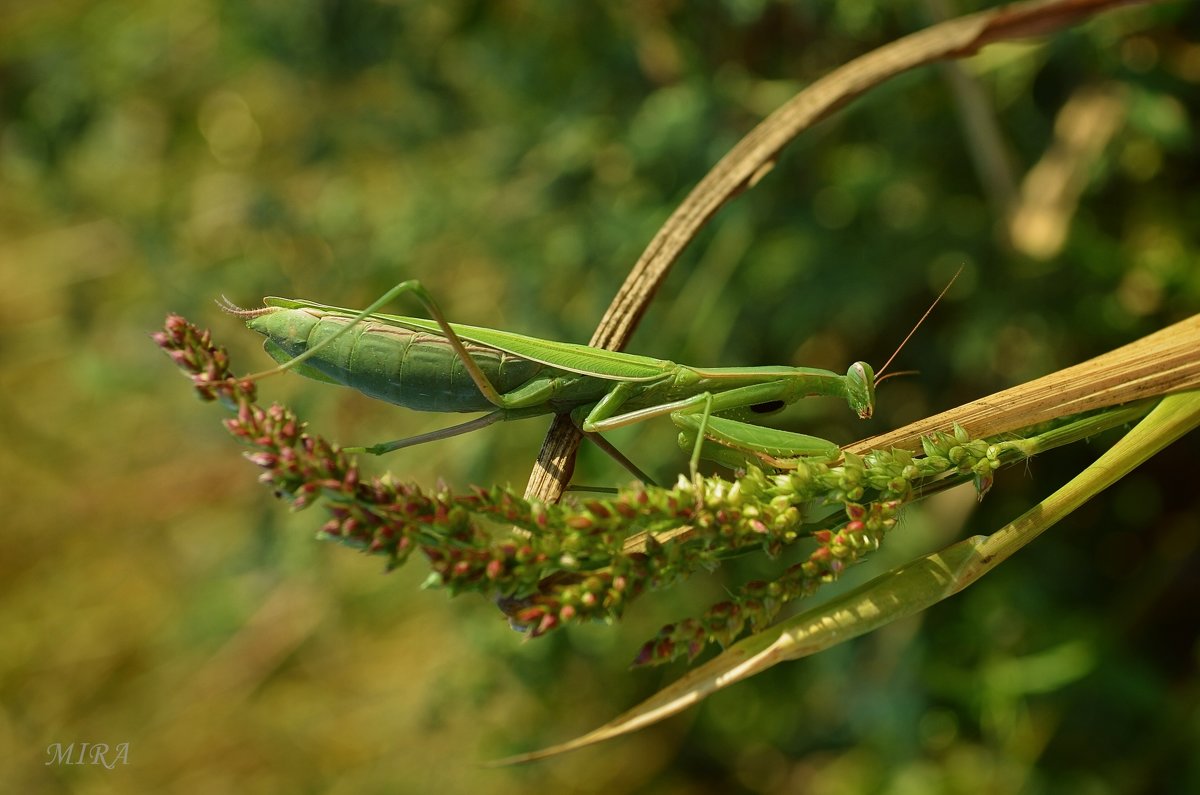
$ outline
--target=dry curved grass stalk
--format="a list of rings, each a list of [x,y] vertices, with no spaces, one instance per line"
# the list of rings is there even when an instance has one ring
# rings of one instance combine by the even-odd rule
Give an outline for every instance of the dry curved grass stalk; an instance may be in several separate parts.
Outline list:
[[[810,85],[757,125],[715,165],[671,215],[642,254],[611,303],[589,344],[598,347],[621,351],[674,262],[704,224],[732,197],[757,183],[768,172],[782,148],[802,132],[863,93],[906,71],[940,60],[968,57],[987,44],[1049,33],[1106,10],[1150,0],[1035,0],[980,12],[942,22],[888,44],[851,61]],[[525,491],[527,497],[553,502],[559,499],[570,478],[581,436],[567,417],[558,417],[549,430]]]

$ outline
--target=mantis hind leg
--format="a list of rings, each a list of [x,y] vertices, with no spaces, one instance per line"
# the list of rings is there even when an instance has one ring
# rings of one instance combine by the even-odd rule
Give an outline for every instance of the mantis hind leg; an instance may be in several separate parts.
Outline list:
[[[366,446],[344,448],[346,452],[381,455],[397,450],[468,433],[487,427],[498,422],[522,419],[528,417],[544,415],[545,411],[535,408],[530,410],[514,409],[510,410],[498,409],[465,422],[445,428],[392,441]],[[584,432],[584,436],[637,478],[646,484],[657,485],[655,481],[635,464],[617,448],[597,433]]]
[[[597,433],[584,433],[585,438],[597,446],[636,478],[646,484],[653,486],[660,485],[610,442]]]
[[[346,452],[381,455],[397,450],[472,432],[499,422],[519,419],[545,414],[540,411],[498,410],[453,426],[401,439],[369,446],[344,448]],[[652,485],[658,484],[618,449],[599,434],[585,432],[584,436],[642,482]]]
[[[468,433],[491,425],[497,422],[519,419],[529,416],[536,416],[539,412],[508,411],[499,409],[465,422],[445,428],[392,441],[369,446],[343,448],[348,453],[366,453],[374,455],[381,455],[397,450]]]

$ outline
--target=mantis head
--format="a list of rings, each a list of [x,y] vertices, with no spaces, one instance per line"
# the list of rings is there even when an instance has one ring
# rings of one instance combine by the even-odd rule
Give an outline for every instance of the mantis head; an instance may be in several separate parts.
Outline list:
[[[873,414],[875,403],[875,376],[872,367],[864,362],[856,362],[849,367],[845,379],[847,402],[861,419],[869,419]]]

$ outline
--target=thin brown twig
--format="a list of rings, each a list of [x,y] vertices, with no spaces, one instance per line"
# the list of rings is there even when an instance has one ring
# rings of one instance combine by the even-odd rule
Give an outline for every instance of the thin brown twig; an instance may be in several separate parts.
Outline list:
[[[675,260],[706,222],[728,201],[766,175],[783,147],[810,126],[862,94],[901,73],[935,61],[970,56],[988,43],[1049,33],[1105,10],[1151,0],[1037,0],[1006,6],[942,22],[867,53],[814,82],[757,125],[722,158],[695,187],[650,242],[614,298],[591,339],[590,345],[613,350],[623,349]],[[569,419],[561,417],[554,422],[546,438],[526,490],[526,497],[557,502],[569,480],[581,436]]]

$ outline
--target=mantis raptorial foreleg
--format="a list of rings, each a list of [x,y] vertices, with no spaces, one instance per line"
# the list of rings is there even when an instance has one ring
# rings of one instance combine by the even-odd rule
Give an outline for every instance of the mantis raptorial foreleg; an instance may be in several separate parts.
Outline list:
[[[733,468],[743,467],[748,457],[794,458],[804,456],[817,456],[832,460],[840,456],[839,448],[831,442],[812,436],[767,428],[722,415],[749,416],[768,413],[783,407],[789,385],[781,380],[745,386],[719,393],[705,392],[677,401],[609,416],[604,414],[619,407],[616,401],[602,402],[594,407],[580,425],[587,431],[601,431],[613,429],[658,416],[668,415],[689,441],[680,445],[692,452],[689,461],[690,472],[694,477],[701,457],[727,465],[734,461],[730,454],[715,450],[704,453],[705,441],[742,452]]]
[[[809,458],[836,461],[841,455],[840,447],[830,441],[809,435],[759,426],[722,417],[709,417],[702,427],[700,418],[695,415],[672,415],[672,419],[681,431],[679,441],[681,449],[694,451],[700,438],[707,442],[703,458],[733,469],[742,469],[749,463],[786,469],[788,459]]]

